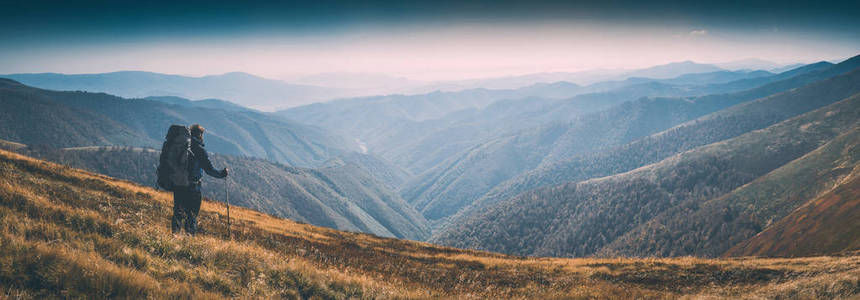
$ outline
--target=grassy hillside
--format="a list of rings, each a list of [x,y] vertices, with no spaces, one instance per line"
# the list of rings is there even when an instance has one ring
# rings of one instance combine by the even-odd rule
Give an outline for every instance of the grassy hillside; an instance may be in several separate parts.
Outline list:
[[[169,232],[167,220],[172,210],[169,195],[129,183],[0,150],[0,281],[0,295],[13,297],[166,298],[316,298],[320,299],[423,298],[451,297],[464,298],[673,298],[687,295],[701,297],[832,298],[860,295],[860,257],[853,253],[847,256],[788,259],[572,259],[512,257],[493,253],[464,250],[327,229],[280,219],[246,209],[232,208],[234,238],[227,238],[223,204],[203,201],[200,218],[202,233],[195,237],[173,237]]]
[[[350,160],[319,169],[295,168],[259,159],[211,154],[215,167],[229,166],[232,170],[229,187],[231,203],[279,216],[316,225],[345,230],[371,233],[383,236],[422,240],[430,236],[427,221],[395,193],[370,174],[371,170]],[[128,180],[155,188],[156,172],[159,152],[155,150],[125,147],[87,147],[60,149],[41,147],[18,148],[18,151],[31,156]],[[225,197],[224,181],[206,177],[203,181],[204,196],[224,201]]]
[[[685,226],[706,216],[715,217],[714,211],[696,218],[690,216],[690,209],[730,192],[821,147],[843,133],[860,126],[860,94],[770,127],[717,143],[697,148],[666,159],[661,162],[618,175],[538,189],[496,204],[434,239],[448,245],[520,254],[564,256],[586,256],[613,249],[633,249],[622,253],[639,256],[660,255],[718,255],[723,241],[708,228],[719,229],[723,222],[713,222],[714,227],[677,230],[658,220],[668,213],[677,217],[667,220]],[[677,236],[702,238],[700,242],[687,244],[688,240]],[[741,222],[747,217],[742,214],[726,220]],[[760,196],[749,199],[771,202],[769,198]],[[767,211],[760,207],[753,207],[752,213]],[[649,222],[657,222],[649,228]]]
[[[249,110],[238,111],[169,104],[164,102],[140,99],[126,99],[102,93],[71,92],[51,91],[25,86],[9,80],[2,80],[0,84],[0,102],[14,104],[10,110],[3,110],[12,117],[2,119],[0,138],[27,144],[42,144],[58,147],[99,146],[111,145],[160,147],[169,125],[199,123],[207,129],[206,140],[208,150],[225,154],[254,156],[297,166],[313,167],[350,150],[358,150],[353,142],[345,140],[320,128],[296,123],[273,116]]]

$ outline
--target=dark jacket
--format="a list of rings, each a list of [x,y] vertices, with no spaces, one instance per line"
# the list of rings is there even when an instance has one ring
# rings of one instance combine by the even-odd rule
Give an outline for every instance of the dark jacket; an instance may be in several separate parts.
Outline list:
[[[189,178],[193,186],[199,186],[199,182],[202,177],[201,169],[209,175],[216,178],[222,178],[227,177],[226,170],[215,170],[206,152],[204,143],[199,139],[195,137],[191,137],[191,150],[193,154],[193,159],[191,163],[191,168]]]

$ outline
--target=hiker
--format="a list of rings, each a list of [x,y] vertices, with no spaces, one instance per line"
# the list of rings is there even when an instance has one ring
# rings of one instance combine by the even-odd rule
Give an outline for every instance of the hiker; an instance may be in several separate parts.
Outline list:
[[[228,169],[215,170],[204,147],[203,138],[204,128],[198,124],[194,124],[190,128],[180,125],[174,125],[169,129],[166,142],[163,147],[161,160],[159,168],[159,185],[168,190],[173,191],[174,199],[173,216],[171,222],[171,229],[174,234],[178,234],[183,226],[188,234],[194,235],[197,231],[197,218],[201,203],[201,188],[202,170],[216,178],[225,178],[228,174]],[[163,171],[168,175],[162,175]]]

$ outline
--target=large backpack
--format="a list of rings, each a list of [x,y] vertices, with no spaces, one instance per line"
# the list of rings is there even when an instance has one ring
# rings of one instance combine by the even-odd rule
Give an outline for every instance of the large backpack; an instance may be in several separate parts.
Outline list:
[[[193,154],[191,150],[191,137],[189,128],[182,125],[172,125],[169,129],[162,147],[159,164],[157,170],[157,185],[166,190],[172,191],[178,188],[189,186],[190,165],[193,158]]]

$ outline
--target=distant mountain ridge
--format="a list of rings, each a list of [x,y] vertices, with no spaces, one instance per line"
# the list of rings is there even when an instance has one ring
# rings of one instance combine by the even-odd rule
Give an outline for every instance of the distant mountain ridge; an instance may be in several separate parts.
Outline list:
[[[692,61],[682,61],[655,66],[639,70],[629,72],[622,75],[624,77],[642,77],[660,79],[671,78],[680,76],[686,74],[706,73],[711,72],[723,71],[723,69],[714,65],[697,63]]]
[[[687,74],[714,72],[725,70],[714,65],[697,63],[690,61],[682,61],[653,66],[640,69],[629,70],[623,69],[599,69],[574,72],[548,72],[489,78],[483,78],[462,80],[444,81],[428,85],[416,90],[416,92],[426,92],[435,90],[450,91],[479,88],[494,89],[515,89],[541,83],[549,83],[563,81],[585,86],[604,81],[621,81],[633,77],[645,77],[659,79],[671,78]]]
[[[367,74],[320,74],[301,77],[298,81],[312,84],[294,84],[241,72],[234,72],[196,77],[141,71],[124,71],[90,74],[26,73],[0,75],[3,78],[9,78],[31,86],[53,90],[102,92],[128,98],[143,98],[153,96],[173,96],[191,99],[219,98],[234,102],[240,105],[266,111],[274,111],[339,98],[363,95],[400,93],[419,94],[435,91],[456,91],[476,88],[499,89],[514,89],[536,84],[545,84],[562,81],[586,84],[604,80],[621,80],[631,77],[670,78],[686,74],[722,71],[716,66],[685,61],[656,66],[638,70],[618,72],[601,72],[610,76],[594,76],[601,73],[593,71],[574,73],[537,74],[507,77],[432,83],[424,83],[396,77]],[[602,80],[582,82],[583,78],[603,78]],[[387,88],[393,84],[406,86],[398,89]],[[329,77],[329,84],[321,85]]]
[[[772,70],[781,68],[786,66],[774,62],[757,58],[747,58],[745,59],[737,60],[719,63],[712,64],[718,67],[729,70]]]
[[[244,111],[251,111],[252,109],[224,100],[218,99],[206,99],[194,100],[173,96],[150,96],[143,99],[162,102],[176,105],[189,107],[208,108],[225,110]]]
[[[218,98],[234,102],[240,105],[262,110],[275,110],[336,98],[347,94],[340,90],[306,85],[296,85],[277,80],[268,79],[245,73],[237,72],[197,77],[193,77],[138,71],[121,71],[117,72],[96,74],[69,74],[47,73],[17,74],[0,75],[0,77],[13,79],[27,85],[54,90],[101,92],[128,98],[142,98],[152,96],[174,96],[192,99]]]

